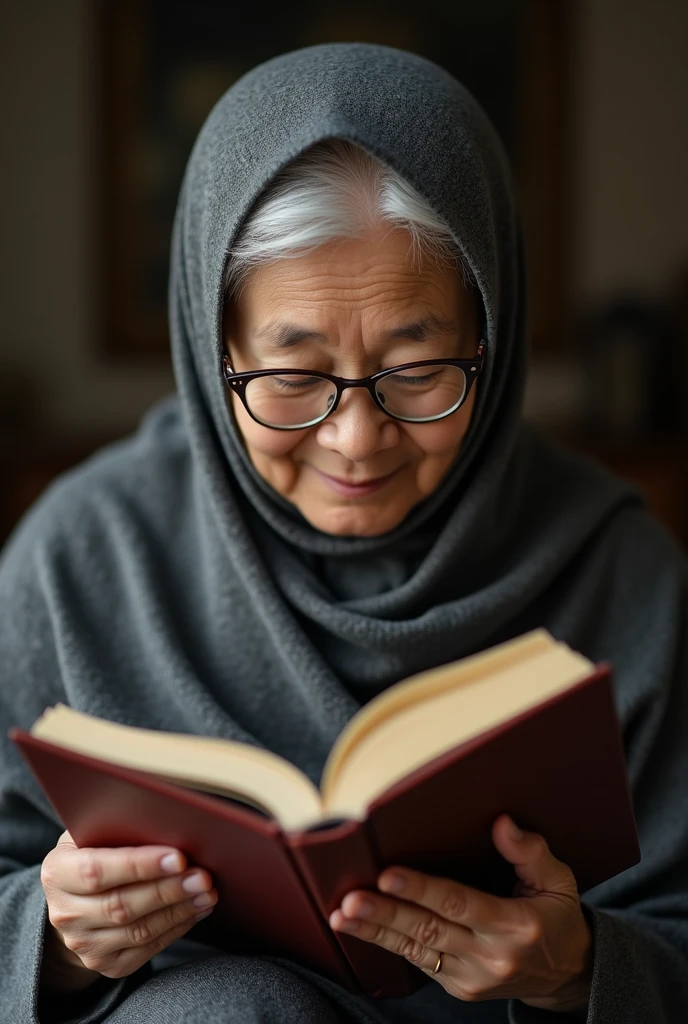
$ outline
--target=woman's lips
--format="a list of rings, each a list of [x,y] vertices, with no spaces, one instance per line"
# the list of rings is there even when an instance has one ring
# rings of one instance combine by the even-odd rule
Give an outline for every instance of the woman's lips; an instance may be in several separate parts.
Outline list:
[[[318,469],[313,467],[318,474],[334,492],[342,496],[351,497],[364,497],[384,487],[397,473],[398,469],[389,474],[376,478],[370,478],[360,483],[356,483],[332,476]]]

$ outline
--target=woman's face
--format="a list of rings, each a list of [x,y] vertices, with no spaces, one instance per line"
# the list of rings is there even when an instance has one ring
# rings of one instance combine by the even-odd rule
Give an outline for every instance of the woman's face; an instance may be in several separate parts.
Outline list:
[[[274,368],[321,370],[352,379],[409,361],[440,358],[471,358],[477,352],[479,324],[475,300],[453,268],[440,266],[430,259],[413,260],[409,233],[399,228],[322,246],[311,254],[263,265],[252,272],[227,314],[225,329],[226,348],[235,372]],[[336,411],[322,423],[303,430],[281,431],[262,426],[251,418],[236,395],[232,396],[235,417],[253,466],[275,491],[294,504],[313,526],[326,533],[361,537],[382,535],[400,524],[414,506],[435,491],[456,457],[468,428],[476,394],[476,385],[458,411],[435,423],[411,424],[393,420],[377,407],[365,388],[346,389]]]

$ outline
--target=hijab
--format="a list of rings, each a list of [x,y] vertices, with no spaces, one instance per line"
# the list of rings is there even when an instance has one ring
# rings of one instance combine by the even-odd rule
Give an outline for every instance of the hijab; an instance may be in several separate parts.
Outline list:
[[[529,342],[528,301],[522,235],[511,172],[500,141],[478,103],[451,75],[421,57],[376,45],[340,44],[313,47],[281,56],[251,71],[223,96],[208,117],[191,155],[179,200],[173,238],[170,295],[172,346],[184,424],[208,521],[207,542],[244,582],[254,608],[265,607],[265,575],[280,612],[271,625],[275,634],[299,632],[357,703],[410,673],[469,653],[539,622],[537,604],[612,509],[628,495],[616,481],[554,453],[520,421]],[[359,538],[328,535],[316,529],[261,479],[251,464],[231,413],[221,373],[223,289],[227,258],[248,213],[277,174],[312,145],[330,138],[347,139],[400,173],[445,221],[479,288],[484,309],[487,356],[469,433],[453,466],[433,495],[415,507],[399,526],[384,536]]]

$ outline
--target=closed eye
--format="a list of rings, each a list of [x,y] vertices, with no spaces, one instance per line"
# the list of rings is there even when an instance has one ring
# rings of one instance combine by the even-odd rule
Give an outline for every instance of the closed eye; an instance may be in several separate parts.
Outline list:
[[[421,375],[395,374],[391,374],[382,380],[381,383],[388,382],[409,386],[427,385],[434,382],[441,376],[443,371],[441,369],[436,371]]]
[[[304,390],[315,385],[321,385],[325,382],[320,378],[312,377],[302,377],[284,378],[276,376],[272,376],[267,378],[274,387],[281,390]]]

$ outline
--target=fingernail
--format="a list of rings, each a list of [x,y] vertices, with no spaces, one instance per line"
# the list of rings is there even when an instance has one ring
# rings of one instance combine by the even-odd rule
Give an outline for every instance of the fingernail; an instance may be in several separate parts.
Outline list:
[[[508,820],[508,830],[511,838],[517,841],[522,839],[524,834],[523,832],[515,823],[510,817]]]
[[[357,901],[356,905],[356,909],[354,917],[360,917],[364,918],[372,916],[374,909],[374,905],[370,900],[365,899]]]
[[[208,890],[208,885],[203,875],[199,872],[194,872],[182,880],[182,889],[188,893],[199,893]]]
[[[395,873],[385,874],[380,880],[379,887],[386,892],[400,892],[404,887],[405,882],[402,875]]]
[[[160,866],[163,872],[168,873],[175,873],[181,871],[183,867],[183,861],[179,853],[173,852],[161,857]]]
[[[214,908],[211,908],[195,916],[195,921],[200,921],[206,918],[213,912]]]
[[[193,902],[192,900],[193,905],[200,908],[210,906],[215,904],[217,897],[209,892],[204,892],[194,897]]]
[[[346,917],[341,911],[330,914],[330,925],[334,930],[352,932],[356,932],[359,928],[360,924],[357,920]]]
[[[360,921],[353,919],[347,919],[349,918],[343,920],[338,929],[341,930],[353,933],[357,932],[360,928]]]

